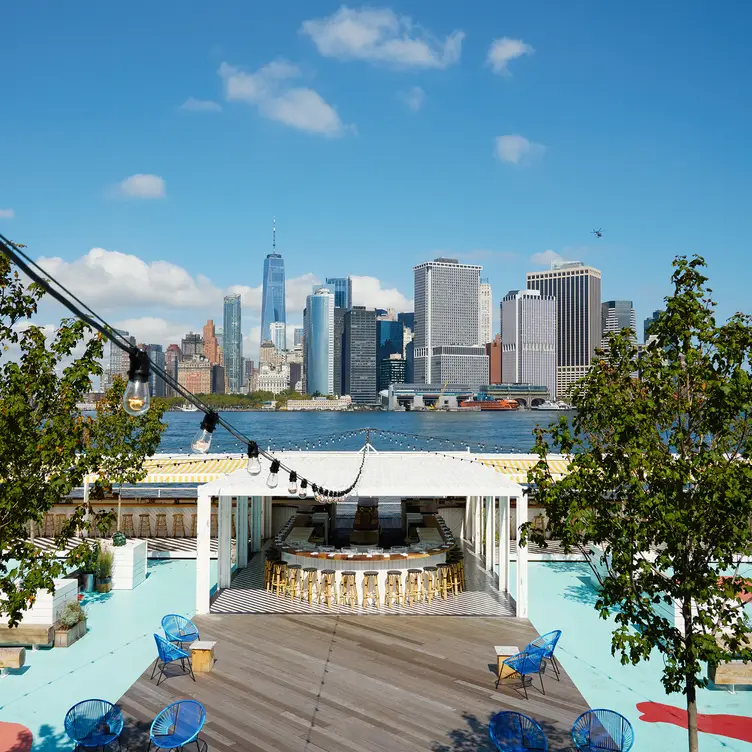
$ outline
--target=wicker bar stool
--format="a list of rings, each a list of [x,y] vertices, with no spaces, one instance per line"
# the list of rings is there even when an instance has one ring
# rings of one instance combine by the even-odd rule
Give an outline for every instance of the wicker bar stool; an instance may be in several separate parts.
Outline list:
[[[296,597],[302,600],[302,567],[298,564],[287,564],[287,593],[289,594],[290,600],[294,600]]]
[[[423,589],[424,597],[427,603],[431,604],[434,597],[438,597],[438,571],[436,566],[428,566],[423,568]]]
[[[447,599],[449,593],[451,593],[451,586],[450,582],[451,574],[451,568],[449,564],[444,563],[437,566],[438,574],[438,590],[440,595],[443,600]]]
[[[218,513],[211,513],[210,524],[210,538],[218,538]]]
[[[460,570],[460,562],[454,562],[450,564],[450,577],[449,582],[453,595],[458,596],[462,589]]]
[[[140,513],[139,516],[139,538],[151,538],[151,530],[150,515],[147,513]]]
[[[408,605],[412,606],[415,602],[421,602],[423,594],[421,587],[422,573],[421,569],[412,568],[408,570],[405,578],[404,601],[404,605]]]
[[[172,538],[184,538],[185,536],[184,517],[183,513],[173,513],[172,517],[173,529]]]
[[[307,567],[303,569],[303,582],[301,600],[307,600],[311,606],[314,602],[314,592],[317,599],[318,598],[320,586],[319,583],[318,570],[314,567]]]
[[[266,558],[264,564],[264,582],[267,592],[271,592],[272,586],[272,570],[273,560]]]
[[[335,578],[336,572],[333,570],[321,570],[321,576],[320,587],[318,595],[318,603],[321,603],[323,597],[327,607],[331,607],[333,601],[336,605],[337,599]]]
[[[133,520],[133,513],[121,514],[122,532],[128,537],[135,537],[134,533]]]
[[[402,601],[402,572],[397,570],[388,570],[387,574],[385,598],[385,605],[390,608],[393,604],[400,605]]]
[[[279,596],[283,596],[286,594],[287,586],[287,563],[282,561],[275,561],[272,566],[272,589],[275,595]]]
[[[42,533],[43,537],[54,537],[55,533],[55,522],[53,514],[47,514],[44,518],[42,528]]]
[[[381,608],[380,595],[378,581],[378,572],[374,571],[368,571],[363,573],[363,579],[362,590],[363,588],[362,603],[363,607],[368,607],[369,599],[376,608]]]
[[[191,518],[191,537],[196,539],[197,535],[197,513],[192,513]]]
[[[55,514],[54,525],[54,531],[55,535],[60,535],[66,523],[67,519],[67,515],[63,513],[61,514]]]
[[[356,573],[353,571],[342,571],[340,581],[339,605],[358,606],[358,598],[356,582]]]
[[[168,538],[167,521],[167,517],[166,513],[157,513],[156,516],[156,526],[155,537],[160,538]]]

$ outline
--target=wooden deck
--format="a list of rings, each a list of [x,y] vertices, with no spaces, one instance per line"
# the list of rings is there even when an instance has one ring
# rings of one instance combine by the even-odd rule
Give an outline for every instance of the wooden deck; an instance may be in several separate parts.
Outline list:
[[[569,750],[571,722],[588,707],[564,671],[559,682],[550,669],[544,677],[545,697],[540,691],[537,676],[525,700],[518,678],[506,681],[495,691],[495,645],[524,645],[538,635],[528,621],[508,618],[440,617],[273,615],[226,614],[196,617],[202,639],[217,640],[215,670],[197,676],[196,682],[175,672],[157,688],[148,669],[119,702],[126,717],[126,735],[129,750],[145,749],[150,723],[161,709],[178,698],[197,698],[207,709],[207,722],[200,737],[212,751],[317,752],[467,752],[493,749],[488,740],[488,719],[499,710],[518,710],[536,719],[547,733],[551,750]]]

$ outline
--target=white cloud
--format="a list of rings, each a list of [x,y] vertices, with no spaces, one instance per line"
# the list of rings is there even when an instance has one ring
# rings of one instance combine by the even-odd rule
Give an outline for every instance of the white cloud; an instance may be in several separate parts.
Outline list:
[[[414,301],[408,298],[396,288],[384,288],[379,278],[368,276],[352,276],[353,300],[353,305],[360,305],[368,307],[393,308],[400,312],[412,311],[414,307]]]
[[[495,140],[495,153],[498,159],[504,162],[514,164],[519,164],[524,161],[529,161],[537,157],[542,156],[546,149],[544,145],[532,142],[518,134],[498,136]]]
[[[530,262],[535,265],[550,267],[551,263],[565,261],[564,257],[560,254],[550,249],[533,254],[530,258]]]
[[[12,219],[15,217],[15,213],[14,209],[10,208],[0,209],[0,219]]]
[[[386,63],[402,67],[443,69],[459,61],[464,32],[456,30],[442,40],[416,24],[407,16],[398,16],[389,8],[372,8],[352,9],[342,5],[338,11],[328,17],[304,21],[299,32],[310,37],[321,55],[344,60],[361,60]]]
[[[181,110],[197,112],[217,112],[222,110],[221,105],[215,101],[198,99],[191,96],[180,106]]]
[[[199,325],[193,326],[185,322],[175,322],[156,317],[145,316],[143,317],[125,318],[112,323],[116,328],[127,331],[136,338],[137,343],[152,344],[161,344],[165,347],[172,342],[178,344],[188,331],[200,332],[204,322]]]
[[[149,199],[164,198],[166,194],[166,186],[165,181],[162,177],[151,174],[135,174],[123,180],[118,187],[118,193],[123,197]]]
[[[514,39],[506,37],[493,40],[488,52],[486,64],[492,68],[493,72],[500,75],[509,75],[508,66],[509,62],[524,55],[532,55],[534,52],[534,48],[520,39]]]
[[[344,125],[335,108],[329,104],[313,89],[302,87],[291,87],[291,81],[301,74],[295,65],[283,60],[277,60],[265,65],[254,73],[249,73],[225,62],[219,67],[219,74],[223,81],[226,100],[245,102],[256,106],[265,117],[306,132],[332,137],[340,137],[352,127]]]
[[[424,90],[418,86],[413,86],[408,90],[400,92],[400,97],[410,110],[416,112],[420,110],[425,103],[427,96]]]

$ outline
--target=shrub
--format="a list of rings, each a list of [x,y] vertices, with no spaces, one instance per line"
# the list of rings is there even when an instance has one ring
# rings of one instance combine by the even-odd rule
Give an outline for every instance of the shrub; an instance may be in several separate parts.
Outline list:
[[[63,609],[60,618],[60,623],[64,628],[69,629],[75,626],[86,618],[86,612],[77,601],[71,601],[66,604]]]
[[[97,560],[97,567],[96,576],[100,579],[105,579],[111,577],[114,563],[114,554],[113,552],[102,547],[100,548]]]

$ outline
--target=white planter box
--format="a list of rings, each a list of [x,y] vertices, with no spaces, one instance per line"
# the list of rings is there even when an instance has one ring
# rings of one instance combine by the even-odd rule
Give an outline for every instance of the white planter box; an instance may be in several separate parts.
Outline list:
[[[39,591],[32,607],[23,613],[21,624],[26,625],[52,625],[58,621],[64,607],[68,602],[77,601],[78,589],[78,582],[74,579],[62,579],[54,579],[55,590],[54,594],[48,590]],[[0,617],[0,624],[7,624],[7,617]]]
[[[108,545],[108,549],[114,552],[114,560],[112,576],[112,590],[132,590],[146,580],[147,555],[147,542],[143,540],[136,541],[128,540],[125,546],[116,546]]]

